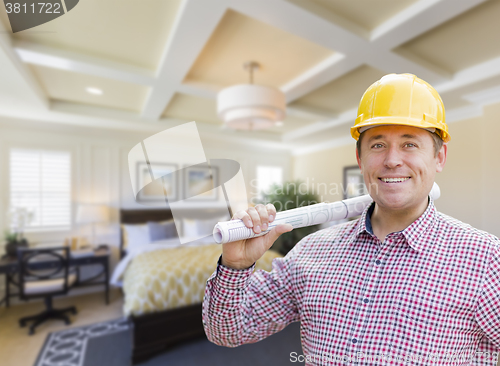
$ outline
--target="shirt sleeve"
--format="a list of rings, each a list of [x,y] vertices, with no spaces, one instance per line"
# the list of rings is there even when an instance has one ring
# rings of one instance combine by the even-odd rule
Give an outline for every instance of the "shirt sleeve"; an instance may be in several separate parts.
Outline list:
[[[216,270],[207,281],[203,306],[203,323],[207,337],[212,342],[220,346],[234,347],[247,343],[253,343],[265,338],[283,329],[292,322],[299,320],[297,306],[292,283],[292,273],[293,259],[292,250],[287,257],[274,259],[271,272],[260,270],[253,272],[255,265],[247,269],[241,270],[232,269],[219,264]]]
[[[495,347],[497,352],[500,348],[500,247],[498,239],[496,239],[492,248],[489,253],[488,264],[482,286],[476,309],[476,320],[491,343]]]

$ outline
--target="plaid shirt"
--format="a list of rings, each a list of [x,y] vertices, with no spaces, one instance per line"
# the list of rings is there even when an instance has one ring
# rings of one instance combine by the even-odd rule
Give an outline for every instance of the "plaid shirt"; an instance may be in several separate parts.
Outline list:
[[[306,361],[306,365],[330,365],[371,363],[384,364],[447,365],[496,365],[500,343],[500,250],[498,238],[438,212],[431,200],[425,212],[403,231],[389,234],[383,243],[371,232],[370,217],[374,204],[365,211],[360,219],[319,231],[301,240],[286,257],[273,260],[273,271],[234,270],[220,265],[207,282],[203,310],[203,322],[208,339],[217,344],[231,347],[258,341],[282,329],[292,322],[301,321],[302,355],[284,355],[288,361]]]

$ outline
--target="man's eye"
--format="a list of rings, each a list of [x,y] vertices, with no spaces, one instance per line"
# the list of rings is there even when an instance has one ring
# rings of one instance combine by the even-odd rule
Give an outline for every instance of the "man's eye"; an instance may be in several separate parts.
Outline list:
[[[409,147],[416,147],[416,144],[412,143],[407,143],[406,146]]]
[[[375,144],[371,147],[374,148],[381,148],[384,146],[382,144],[378,143],[376,144]]]

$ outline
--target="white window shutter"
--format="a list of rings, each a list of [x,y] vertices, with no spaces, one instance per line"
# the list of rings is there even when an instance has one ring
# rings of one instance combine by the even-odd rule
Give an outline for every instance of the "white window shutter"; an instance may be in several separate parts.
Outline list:
[[[19,149],[11,149],[10,154],[10,204],[12,208],[25,208],[33,213],[33,219],[26,227],[26,231],[51,230],[69,230],[71,226],[71,154],[67,151],[54,151]]]

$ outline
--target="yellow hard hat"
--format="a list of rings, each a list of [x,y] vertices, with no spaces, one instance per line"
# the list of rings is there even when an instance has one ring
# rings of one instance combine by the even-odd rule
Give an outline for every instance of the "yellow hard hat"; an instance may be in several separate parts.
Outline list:
[[[360,129],[373,127],[379,125],[403,125],[435,130],[445,143],[451,140],[445,120],[445,109],[441,98],[433,87],[421,79],[411,74],[390,74],[383,77],[368,88],[363,95],[359,104],[357,117],[350,133],[354,139],[358,140],[360,133]]]

